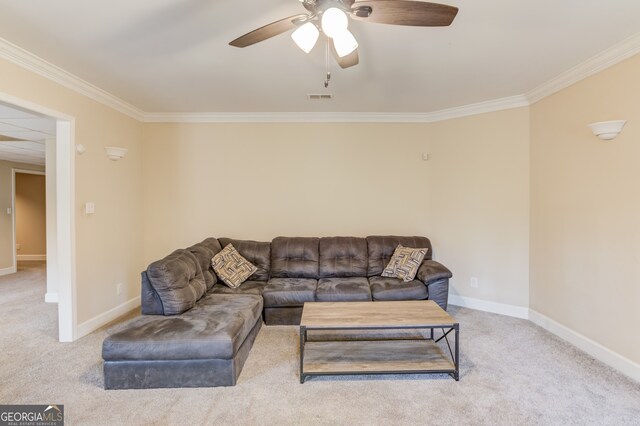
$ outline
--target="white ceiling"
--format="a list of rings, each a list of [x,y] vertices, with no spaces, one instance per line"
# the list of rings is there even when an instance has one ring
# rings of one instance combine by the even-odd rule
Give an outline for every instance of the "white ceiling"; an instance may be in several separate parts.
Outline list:
[[[360,64],[345,71],[333,65],[330,90],[324,90],[324,50],[318,45],[308,56],[301,52],[285,34],[244,49],[229,47],[229,41],[264,24],[305,11],[297,0],[114,0],[106,2],[79,0],[0,0],[0,36],[147,112],[430,112],[524,93],[640,31],[640,2],[633,0],[451,0],[443,2],[461,8],[451,28],[414,28],[351,21],[350,27],[360,43]],[[312,102],[307,100],[307,93],[333,93],[334,101]]]
[[[55,137],[55,133],[56,123],[54,119],[41,116],[30,112],[5,105],[0,104],[0,160],[4,160],[22,163],[40,165],[45,165],[45,139]]]

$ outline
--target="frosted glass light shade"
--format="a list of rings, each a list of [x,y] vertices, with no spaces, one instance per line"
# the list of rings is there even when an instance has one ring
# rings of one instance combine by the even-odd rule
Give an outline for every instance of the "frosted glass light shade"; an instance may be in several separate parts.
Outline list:
[[[358,46],[358,44],[355,38],[351,32],[345,29],[343,31],[337,34],[333,39],[334,44],[336,52],[341,58],[353,52]]]
[[[621,131],[626,123],[626,120],[616,120],[612,121],[600,122],[589,124],[588,127],[590,128],[594,135],[604,140],[611,140],[618,136]]]
[[[319,36],[319,31],[316,26],[312,22],[308,22],[296,29],[291,35],[291,37],[298,47],[306,53],[308,53],[312,50],[316,43]]]
[[[334,38],[343,31],[347,29],[348,25],[348,18],[346,14],[341,10],[337,8],[333,7],[323,12],[321,22],[322,31],[330,38]]]

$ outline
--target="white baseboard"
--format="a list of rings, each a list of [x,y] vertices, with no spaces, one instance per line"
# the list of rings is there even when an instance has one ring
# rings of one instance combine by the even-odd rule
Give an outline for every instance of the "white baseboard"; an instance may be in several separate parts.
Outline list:
[[[449,294],[449,304],[472,309],[494,313],[524,319],[529,319],[529,308],[500,303],[462,296]]]
[[[640,364],[633,361],[613,351],[581,334],[538,312],[534,310],[530,309],[529,314],[530,321],[572,344],[600,361],[608,365],[636,381],[640,382]],[[634,338],[630,335],[629,338]]]
[[[17,261],[46,261],[46,255],[17,255],[16,257]]]
[[[45,302],[48,303],[58,303],[58,293],[51,293],[47,292],[45,295]]]
[[[134,309],[141,305],[141,297],[139,296],[129,300],[114,308],[78,325],[76,338],[78,339],[87,335],[106,324]]]
[[[16,273],[17,270],[15,266],[10,267],[1,269],[0,270],[0,276],[7,275],[11,274]]]

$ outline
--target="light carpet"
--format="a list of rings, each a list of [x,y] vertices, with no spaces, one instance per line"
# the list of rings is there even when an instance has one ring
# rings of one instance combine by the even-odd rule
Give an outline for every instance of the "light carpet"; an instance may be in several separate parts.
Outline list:
[[[129,390],[103,391],[101,344],[105,336],[121,328],[122,320],[73,343],[57,343],[57,306],[44,303],[44,268],[42,263],[21,263],[18,274],[0,278],[0,403],[39,404],[64,403],[67,425],[206,424],[245,425],[279,424],[366,425],[374,424],[515,425],[640,425],[640,385],[528,321],[451,306],[449,311],[461,323],[461,377],[458,383],[446,375],[426,376],[422,375],[354,376],[312,378],[301,386],[298,375],[298,336],[296,327],[262,327],[236,386],[220,388]]]

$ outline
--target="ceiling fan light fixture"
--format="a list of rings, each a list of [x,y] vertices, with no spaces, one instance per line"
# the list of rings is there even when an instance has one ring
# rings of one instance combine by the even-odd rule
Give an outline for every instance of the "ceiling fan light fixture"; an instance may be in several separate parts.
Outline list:
[[[356,50],[358,46],[358,42],[350,31],[344,29],[343,31],[337,34],[333,38],[334,45],[336,52],[340,58],[344,57]]]
[[[348,18],[344,11],[340,9],[335,7],[331,7],[324,11],[322,15],[321,22],[322,31],[330,38],[335,38],[335,36],[340,34],[347,29],[348,25]]]
[[[308,22],[303,25],[297,28],[291,35],[291,37],[298,47],[306,53],[308,53],[312,50],[316,43],[319,36],[319,31],[315,25],[310,22]]]

